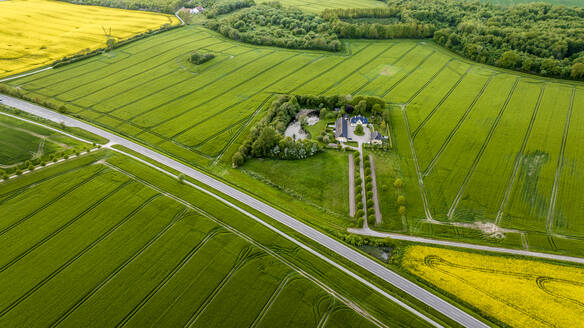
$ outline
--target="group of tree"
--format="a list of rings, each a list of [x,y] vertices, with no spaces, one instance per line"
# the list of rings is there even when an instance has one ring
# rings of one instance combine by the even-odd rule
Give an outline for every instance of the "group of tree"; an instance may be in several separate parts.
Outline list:
[[[189,62],[194,63],[192,64],[198,65],[202,64],[214,58],[215,56],[214,54],[208,53],[193,52],[189,57]]]
[[[184,5],[184,0],[68,0],[67,2],[76,4],[93,5],[116,8],[136,10],[144,10],[168,13],[173,13],[175,12]]]
[[[239,9],[251,7],[256,5],[255,0],[233,0],[231,1],[224,1],[220,2],[208,7],[209,8],[202,13],[208,18],[214,18],[218,15],[226,14],[235,11]]]
[[[206,26],[232,39],[258,45],[264,45],[300,49],[312,49],[334,51],[340,51],[342,45],[331,25],[321,17],[314,14],[304,13],[298,9],[288,8],[282,8],[278,2],[260,5],[243,10],[231,16],[218,20],[207,21]]]
[[[584,8],[571,8],[542,3],[534,3],[505,7],[477,1],[439,0],[390,0],[386,9],[341,9],[325,11],[323,14],[331,23],[339,37],[364,38],[427,37],[433,37],[437,43],[463,56],[478,62],[552,77],[584,79]]]
[[[233,155],[232,160],[233,166],[237,167],[241,165],[249,158],[270,158],[290,160],[299,159],[303,159],[314,155],[321,151],[322,147],[316,142],[308,140],[300,140],[296,141],[289,137],[284,137],[284,132],[289,123],[295,118],[301,107],[295,96],[282,95],[272,102],[271,107],[263,118],[253,127],[252,127],[248,136],[237,152]]]

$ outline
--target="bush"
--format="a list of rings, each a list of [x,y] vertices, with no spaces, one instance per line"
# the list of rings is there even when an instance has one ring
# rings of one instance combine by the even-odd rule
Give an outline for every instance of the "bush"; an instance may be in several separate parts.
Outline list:
[[[406,207],[404,206],[400,206],[398,210],[398,213],[403,216],[406,214]]]
[[[376,221],[376,219],[375,215],[369,215],[368,218],[368,223],[371,227],[371,225],[375,225]]]
[[[34,169],[34,165],[33,164],[29,164],[27,168],[29,171],[35,170]]]
[[[357,220],[357,226],[358,228],[362,228],[364,223],[363,217],[359,217]]]
[[[372,189],[372,183],[367,183],[366,185],[366,189],[367,191],[371,191]]]
[[[2,179],[4,180],[8,180],[9,176],[6,172],[3,172],[2,175]]]
[[[16,168],[14,172],[16,175],[20,175],[22,174],[22,170],[20,168]]]
[[[357,209],[363,209],[363,203],[361,201],[357,200],[356,199],[357,203]]]
[[[366,194],[367,199],[372,199],[373,197],[373,193],[372,191],[368,191]]]
[[[364,212],[364,211],[360,209],[360,210],[357,211],[356,214],[357,217],[363,217],[365,213]]]
[[[371,210],[369,209],[374,210],[374,204],[373,200],[369,199],[366,202],[368,210],[368,211]]]
[[[366,167],[365,170],[365,174],[366,176],[370,176],[371,175],[371,171],[370,167]]]
[[[214,55],[215,54],[194,52],[190,55],[189,60],[192,64],[199,65],[204,63],[214,58],[216,56]]]
[[[359,185],[355,187],[355,192],[356,194],[360,194],[362,192],[362,188],[361,185]]]
[[[358,124],[355,129],[354,131],[355,135],[359,136],[363,136],[364,134],[363,126],[360,124]]]
[[[398,196],[397,200],[397,204],[400,205],[404,205],[406,204],[406,200],[405,196],[401,195],[399,196]]]
[[[360,186],[362,182],[361,178],[360,177],[356,177],[358,178],[355,178],[355,184],[356,186]]]
[[[398,178],[394,181],[393,186],[398,189],[402,188],[403,184],[403,183],[402,179]]]
[[[371,176],[367,176],[365,180],[366,180],[367,184],[368,183],[372,182],[372,177]]]
[[[181,174],[178,175],[177,178],[179,182],[179,183],[183,184],[184,183],[185,175],[181,173]]]

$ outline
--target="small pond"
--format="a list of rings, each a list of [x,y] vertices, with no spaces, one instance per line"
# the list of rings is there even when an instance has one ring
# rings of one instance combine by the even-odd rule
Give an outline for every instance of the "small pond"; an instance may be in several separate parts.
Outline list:
[[[370,255],[371,255],[379,259],[385,263],[389,263],[388,262],[392,254],[393,249],[390,247],[386,247],[384,246],[380,247],[376,247],[368,245],[363,245],[358,248],[362,250]]]
[[[295,140],[303,140],[309,138],[309,134],[302,128],[302,122],[304,121],[306,125],[310,126],[314,125],[319,122],[319,117],[317,111],[307,109],[303,109],[297,114],[295,118],[288,126],[285,131],[284,136],[286,137],[290,137]]]

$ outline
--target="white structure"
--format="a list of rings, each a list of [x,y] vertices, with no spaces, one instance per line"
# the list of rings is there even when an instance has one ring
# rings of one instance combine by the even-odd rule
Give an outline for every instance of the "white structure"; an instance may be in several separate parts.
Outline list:
[[[350,119],[350,124],[353,128],[354,127],[358,125],[368,125],[368,119],[365,117],[360,115],[356,115],[358,116],[355,116]]]

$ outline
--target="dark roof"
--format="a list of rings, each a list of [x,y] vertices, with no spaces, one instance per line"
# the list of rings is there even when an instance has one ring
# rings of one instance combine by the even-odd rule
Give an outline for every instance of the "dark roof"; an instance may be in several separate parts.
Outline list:
[[[381,140],[382,139],[382,135],[377,131],[374,131],[371,136],[371,139]]]
[[[358,115],[351,118],[351,123],[354,124],[359,120],[361,120],[363,124],[368,124],[368,119],[366,117],[359,115]]]
[[[342,118],[338,118],[335,123],[335,138],[337,138],[342,137],[347,138],[348,135],[347,120],[346,120]]]

